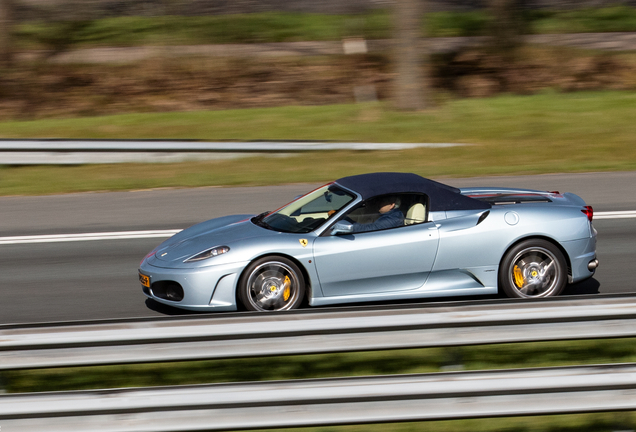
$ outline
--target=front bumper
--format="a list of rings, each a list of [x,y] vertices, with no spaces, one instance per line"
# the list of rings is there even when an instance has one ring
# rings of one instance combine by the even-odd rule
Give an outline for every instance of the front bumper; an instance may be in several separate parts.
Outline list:
[[[148,297],[158,302],[178,308],[197,311],[233,311],[237,310],[236,295],[236,288],[240,274],[247,263],[238,263],[215,266],[210,266],[198,269],[172,269],[153,266],[144,261],[140,266],[139,272],[150,278],[150,288],[142,287],[143,293]],[[153,290],[153,285],[161,282],[175,282],[183,288],[183,299],[179,301],[174,301],[159,297]]]

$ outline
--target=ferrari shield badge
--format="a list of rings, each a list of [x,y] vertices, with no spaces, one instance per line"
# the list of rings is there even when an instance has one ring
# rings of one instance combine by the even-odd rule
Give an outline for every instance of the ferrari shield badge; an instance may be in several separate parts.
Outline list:
[[[309,244],[308,243],[307,239],[299,239],[300,244],[304,247],[305,247]]]

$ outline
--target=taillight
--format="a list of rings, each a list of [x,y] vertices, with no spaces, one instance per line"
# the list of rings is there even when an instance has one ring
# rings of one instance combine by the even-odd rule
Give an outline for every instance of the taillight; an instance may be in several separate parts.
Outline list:
[[[592,206],[585,206],[584,209],[580,210],[587,216],[587,219],[591,222],[593,218],[593,210]]]

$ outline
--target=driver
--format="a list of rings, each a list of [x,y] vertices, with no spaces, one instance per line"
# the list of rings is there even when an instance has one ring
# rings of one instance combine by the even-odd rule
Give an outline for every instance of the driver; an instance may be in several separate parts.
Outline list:
[[[397,198],[394,196],[387,196],[379,199],[377,204],[380,215],[374,222],[365,224],[353,222],[353,233],[357,233],[380,230],[397,227],[404,224],[404,216],[401,210],[396,206]]]

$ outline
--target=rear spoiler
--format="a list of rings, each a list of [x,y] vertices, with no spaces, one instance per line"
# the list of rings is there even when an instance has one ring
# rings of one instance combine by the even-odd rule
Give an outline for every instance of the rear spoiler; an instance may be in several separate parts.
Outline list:
[[[462,194],[471,198],[486,202],[492,205],[513,204],[544,202],[551,202],[555,199],[564,197],[558,192],[550,192],[526,189],[498,188],[466,188],[461,190]]]
[[[557,191],[544,191],[528,189],[500,188],[486,187],[488,188],[464,188],[460,190],[461,194],[493,205],[530,203],[543,202],[560,202],[560,204],[585,206],[586,204],[584,200],[578,196],[572,193],[561,193]]]

